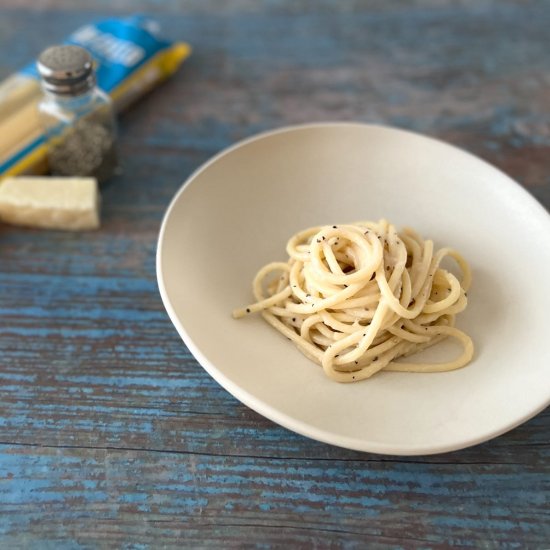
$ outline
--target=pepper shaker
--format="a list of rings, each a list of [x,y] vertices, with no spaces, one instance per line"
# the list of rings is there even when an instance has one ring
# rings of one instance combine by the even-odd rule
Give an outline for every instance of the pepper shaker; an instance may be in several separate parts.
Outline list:
[[[92,57],[86,49],[72,45],[61,45],[48,48],[38,58],[37,67],[42,79],[43,97],[38,107],[47,142],[47,156],[50,171],[53,175],[95,177],[100,184],[105,182],[113,173],[117,165],[116,140],[116,124],[112,100],[106,93],[97,87]]]

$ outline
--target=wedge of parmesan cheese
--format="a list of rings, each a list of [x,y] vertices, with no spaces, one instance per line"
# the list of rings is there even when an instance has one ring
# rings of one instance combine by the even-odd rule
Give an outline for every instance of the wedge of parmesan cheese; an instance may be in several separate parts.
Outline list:
[[[13,177],[0,181],[0,220],[7,223],[35,227],[66,230],[87,230],[99,228],[100,223],[99,209],[100,205],[100,197],[96,178],[40,177]]]

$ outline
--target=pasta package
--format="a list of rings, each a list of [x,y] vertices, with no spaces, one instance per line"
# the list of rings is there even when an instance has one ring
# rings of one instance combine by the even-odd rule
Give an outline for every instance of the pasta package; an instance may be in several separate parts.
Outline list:
[[[68,37],[64,43],[82,46],[92,54],[95,63],[98,85],[112,97],[117,111],[121,111],[175,72],[181,63],[190,55],[191,47],[183,42],[173,43],[162,39],[159,34],[159,26],[156,21],[144,16],[132,16],[124,18],[107,19],[81,27]],[[42,174],[47,170],[46,157],[46,141],[41,128],[37,107],[42,95],[39,75],[33,62],[19,72],[0,82],[0,178],[21,174]]]

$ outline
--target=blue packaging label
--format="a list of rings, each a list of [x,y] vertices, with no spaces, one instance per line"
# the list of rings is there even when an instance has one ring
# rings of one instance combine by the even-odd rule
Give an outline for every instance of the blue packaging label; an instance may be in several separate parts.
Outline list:
[[[82,27],[72,34],[64,43],[81,46],[87,49],[92,55],[97,64],[96,69],[98,87],[109,93],[128,77],[135,70],[164,48],[169,47],[172,43],[156,38],[156,22],[143,16],[134,16],[123,19],[109,19]],[[35,79],[39,78],[35,63],[31,63],[20,72]]]

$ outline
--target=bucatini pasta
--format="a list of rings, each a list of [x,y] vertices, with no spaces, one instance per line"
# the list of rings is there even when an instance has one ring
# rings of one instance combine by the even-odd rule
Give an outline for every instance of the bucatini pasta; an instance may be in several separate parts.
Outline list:
[[[438,372],[461,368],[470,362],[474,348],[470,337],[454,326],[455,316],[466,308],[471,276],[469,265],[460,254],[450,248],[434,249],[433,240],[423,240],[412,228],[397,232],[396,227],[384,219],[377,223],[368,221],[345,225],[335,225],[309,228],[294,235],[287,243],[288,262],[272,262],[260,269],[253,282],[254,303],[232,313],[236,319],[259,311],[268,323],[292,341],[309,358],[322,366],[328,377],[341,382],[353,382],[368,378],[379,371]],[[463,347],[460,356],[443,363],[410,363],[397,360],[429,347],[447,337],[455,338]],[[440,265],[447,255],[457,263],[462,273],[461,281]]]
[[[161,38],[157,22],[145,16],[138,15],[107,19],[80,27],[63,43],[81,46],[89,50],[95,60],[98,85],[112,97],[117,110],[122,110],[153,88],[173,73],[190,52],[190,46],[185,43],[172,43]],[[38,104],[43,94],[38,73],[34,61],[19,72],[0,82],[0,178],[22,174],[41,174],[47,171],[46,155],[47,147],[38,111]]]

